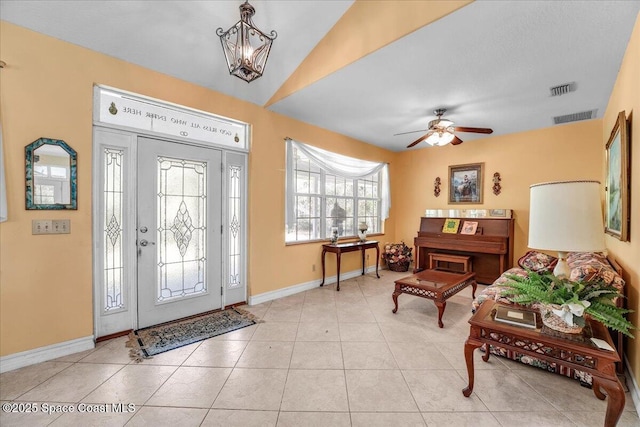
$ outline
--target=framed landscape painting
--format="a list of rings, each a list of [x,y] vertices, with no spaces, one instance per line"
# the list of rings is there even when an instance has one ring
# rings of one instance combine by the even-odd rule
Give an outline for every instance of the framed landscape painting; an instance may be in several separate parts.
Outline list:
[[[483,200],[483,169],[484,163],[449,166],[449,204],[481,204]]]
[[[622,241],[628,241],[629,201],[629,193],[628,189],[629,181],[629,144],[625,111],[619,112],[619,114],[606,146],[606,161],[607,167],[605,188],[606,192],[606,203],[605,232],[617,238]]]

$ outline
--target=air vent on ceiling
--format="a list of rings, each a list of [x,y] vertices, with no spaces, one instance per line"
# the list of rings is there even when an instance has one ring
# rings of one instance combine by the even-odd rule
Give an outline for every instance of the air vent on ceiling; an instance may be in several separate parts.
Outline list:
[[[553,116],[554,124],[561,124],[566,123],[583,120],[588,120],[596,117],[597,109],[590,110],[561,116]]]
[[[569,82],[571,83],[567,83],[560,85],[555,86],[550,88],[551,96],[560,96],[576,90],[576,86],[575,82]]]

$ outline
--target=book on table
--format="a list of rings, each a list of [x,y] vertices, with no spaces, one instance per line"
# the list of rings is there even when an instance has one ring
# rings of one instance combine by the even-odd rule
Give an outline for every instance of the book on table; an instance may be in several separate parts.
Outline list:
[[[500,305],[496,309],[494,320],[497,321],[509,324],[533,329],[537,328],[536,317],[536,313],[532,311],[518,309],[513,307]]]

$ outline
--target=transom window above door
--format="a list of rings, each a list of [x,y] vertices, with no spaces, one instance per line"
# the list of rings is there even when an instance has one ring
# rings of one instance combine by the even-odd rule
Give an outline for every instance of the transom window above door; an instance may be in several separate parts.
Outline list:
[[[337,154],[288,139],[287,148],[286,227],[285,241],[289,243],[322,240],[330,238],[333,229],[337,229],[339,237],[356,237],[359,223],[367,223],[369,233],[381,233],[384,219],[388,218],[389,200],[388,164],[366,161]]]

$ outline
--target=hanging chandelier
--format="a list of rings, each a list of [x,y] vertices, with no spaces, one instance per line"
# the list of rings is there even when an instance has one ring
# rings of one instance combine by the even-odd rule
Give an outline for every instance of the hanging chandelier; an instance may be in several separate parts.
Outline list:
[[[226,31],[221,28],[216,29],[216,33],[220,38],[230,74],[234,75],[243,80],[250,82],[262,76],[265,68],[273,40],[277,37],[277,32],[273,29],[269,35],[265,34],[254,25],[251,18],[255,13],[255,8],[246,1],[239,6],[241,19],[233,26]]]

